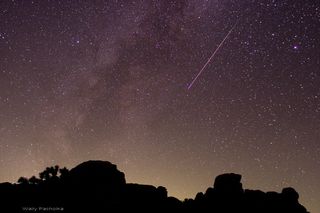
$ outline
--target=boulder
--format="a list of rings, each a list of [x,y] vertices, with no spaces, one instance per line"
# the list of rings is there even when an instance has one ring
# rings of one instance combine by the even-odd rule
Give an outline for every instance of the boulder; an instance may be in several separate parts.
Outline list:
[[[222,194],[242,194],[243,192],[243,190],[241,180],[241,175],[232,173],[226,173],[228,174],[223,174],[216,177],[215,180],[214,185],[214,189],[217,193]]]
[[[119,171],[117,168],[117,166],[107,161],[89,161],[82,163],[70,170],[69,179],[72,184],[89,185],[99,185],[108,186],[112,188],[116,188],[124,186],[126,184],[125,177],[124,173]]]

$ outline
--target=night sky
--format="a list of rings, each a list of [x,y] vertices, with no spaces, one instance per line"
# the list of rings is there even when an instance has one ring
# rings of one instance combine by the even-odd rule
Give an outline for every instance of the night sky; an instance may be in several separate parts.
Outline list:
[[[210,0],[170,0],[164,1],[138,0],[134,1],[116,0],[73,1],[69,0],[0,0],[0,182],[8,181],[15,182],[19,177],[36,175],[46,167],[56,164],[70,168],[89,159],[107,160],[117,165],[126,175],[126,181],[165,186],[170,194],[179,198],[194,197],[196,193],[213,185],[214,177],[225,172],[241,173],[244,188],[280,191],[283,187],[292,186],[299,192],[301,202],[310,212],[317,213],[320,208],[320,3],[316,0]],[[232,31],[216,54],[190,89],[189,85],[234,25]]]

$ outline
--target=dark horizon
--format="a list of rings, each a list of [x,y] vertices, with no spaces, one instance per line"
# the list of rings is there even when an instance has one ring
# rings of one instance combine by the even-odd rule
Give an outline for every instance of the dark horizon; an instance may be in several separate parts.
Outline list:
[[[107,161],[91,160],[80,164],[70,170],[65,167],[62,168],[57,165],[48,167],[37,175],[39,176],[34,175],[30,178],[20,177],[17,184],[5,183],[0,183],[1,205],[2,211],[14,213],[23,212],[70,212],[81,211],[100,212],[104,211],[113,212],[131,211],[132,212],[193,212],[195,213],[213,211],[213,212],[240,213],[244,212],[251,213],[268,213],[272,212],[277,213],[309,213],[304,206],[299,203],[299,194],[294,188],[290,187],[283,188],[280,193],[270,191],[266,192],[259,190],[245,189],[242,184],[240,174],[228,173],[219,175],[214,179],[214,184],[210,186],[203,192],[199,192],[192,198],[186,198],[181,201],[174,197],[168,195],[167,189],[163,186],[156,186],[137,183],[128,183],[125,178],[125,174],[117,169],[117,166]]]
[[[320,142],[320,8],[318,0],[266,0],[170,0],[166,1],[134,0],[25,0],[0,0],[0,182],[15,181],[21,176],[31,176],[40,172],[48,165],[64,165],[69,168],[89,159],[107,160],[114,163],[128,175],[127,181],[166,186],[170,194],[180,198],[190,197],[212,185],[212,177],[229,172],[244,175],[243,185],[249,188],[281,192],[281,188],[292,187],[299,191],[301,201],[310,212],[318,213],[320,206]]]

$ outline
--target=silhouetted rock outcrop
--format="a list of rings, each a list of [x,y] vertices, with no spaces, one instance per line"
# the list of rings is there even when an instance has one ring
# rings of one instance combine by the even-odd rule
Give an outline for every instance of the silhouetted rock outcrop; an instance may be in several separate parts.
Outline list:
[[[117,166],[109,162],[105,161],[88,161],[83,163],[70,170],[69,177],[70,181],[74,184],[79,184],[83,185],[90,184],[94,184],[105,185],[111,188],[124,186],[126,184],[125,177],[124,173],[120,172],[117,168]]]
[[[241,180],[241,175],[232,173],[228,174],[224,174],[220,175],[215,178],[214,187],[217,193],[221,194],[230,195],[239,195],[243,193],[243,190]]]
[[[87,161],[77,166],[69,171],[65,168],[60,169],[58,166],[52,167],[47,167],[44,171],[39,174],[39,178],[34,176],[30,178],[20,178],[18,184],[4,183],[0,183],[1,208],[1,212],[48,212],[52,211],[59,212],[198,212],[208,212],[231,213],[243,212],[250,213],[307,213],[306,209],[298,202],[299,194],[292,188],[284,188],[281,193],[273,192],[264,192],[257,190],[244,190],[241,181],[241,175],[232,173],[219,175],[215,179],[213,187],[209,187],[205,193],[199,192],[194,199],[186,199],[182,202],[174,197],[168,197],[166,188],[161,186],[157,187],[149,185],[126,183],[125,176],[115,165],[105,161]]]

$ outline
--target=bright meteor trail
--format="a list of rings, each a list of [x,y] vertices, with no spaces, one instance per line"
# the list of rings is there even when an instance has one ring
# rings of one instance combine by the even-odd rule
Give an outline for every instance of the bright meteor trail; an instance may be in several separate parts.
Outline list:
[[[197,75],[195,77],[191,83],[189,84],[188,89],[189,90],[193,85],[197,79],[199,77],[206,67],[210,62],[212,59],[216,54],[220,48],[224,43],[231,33],[236,26],[237,25],[237,21],[235,25],[234,23],[234,25],[222,41],[216,49],[208,60],[204,65]]]

